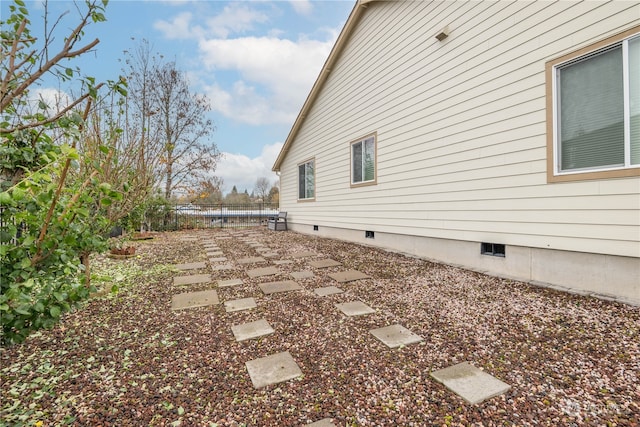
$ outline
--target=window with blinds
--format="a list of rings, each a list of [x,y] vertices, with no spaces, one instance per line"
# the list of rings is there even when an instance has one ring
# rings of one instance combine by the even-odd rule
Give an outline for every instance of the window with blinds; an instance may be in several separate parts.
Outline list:
[[[636,34],[582,56],[574,58],[554,66],[554,108],[555,174],[634,168],[640,167],[640,36]]]

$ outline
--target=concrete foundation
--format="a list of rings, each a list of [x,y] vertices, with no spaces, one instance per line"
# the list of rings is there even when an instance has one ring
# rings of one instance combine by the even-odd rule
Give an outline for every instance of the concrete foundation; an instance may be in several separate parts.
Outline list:
[[[321,226],[317,232],[309,225],[289,222],[289,230],[315,236],[333,238],[381,248],[433,261],[456,266],[492,275],[531,283],[570,292],[590,295],[601,298],[615,300],[634,305],[640,305],[640,259],[636,258],[589,253],[506,245],[504,257],[481,254],[481,242],[474,242],[388,233],[376,231],[375,238],[365,238],[364,231]]]

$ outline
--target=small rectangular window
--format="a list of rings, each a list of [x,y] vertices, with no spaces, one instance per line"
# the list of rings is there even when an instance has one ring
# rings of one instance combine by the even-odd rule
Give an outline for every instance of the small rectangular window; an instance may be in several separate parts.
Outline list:
[[[375,239],[375,235],[374,231],[367,231],[369,230],[365,231],[365,238]]]
[[[548,108],[550,156],[554,158],[549,160],[549,181],[586,179],[640,175],[640,34],[636,28],[580,51],[547,63]]]
[[[375,184],[377,176],[376,175],[376,134],[374,134],[358,140],[351,143],[351,184],[354,186],[368,184]]]
[[[298,165],[298,186],[299,190],[298,197],[299,200],[311,200],[315,198],[315,162],[313,159]]]

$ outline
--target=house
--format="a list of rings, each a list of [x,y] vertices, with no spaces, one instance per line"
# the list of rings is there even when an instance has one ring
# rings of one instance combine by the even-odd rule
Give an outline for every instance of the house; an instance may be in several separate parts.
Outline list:
[[[272,169],[281,174],[281,209],[289,213],[288,227],[293,231],[369,244],[492,274],[640,304],[640,3],[624,1],[558,2],[381,1],[358,0],[297,118]]]

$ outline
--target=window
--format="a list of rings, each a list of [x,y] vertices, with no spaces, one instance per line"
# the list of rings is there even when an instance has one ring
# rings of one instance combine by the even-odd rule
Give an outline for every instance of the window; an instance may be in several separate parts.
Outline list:
[[[374,134],[351,143],[351,186],[376,184],[376,135]]]
[[[548,100],[551,104],[549,121],[551,125],[549,140],[551,147],[550,154],[549,181],[558,181],[640,175],[640,36],[637,29],[628,32],[554,61],[547,64],[547,83],[552,85],[551,95]]]
[[[309,200],[315,198],[315,162],[313,159],[298,165],[298,185],[299,189],[298,200]]]

